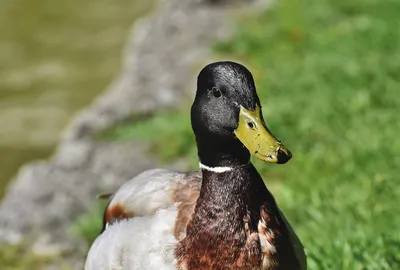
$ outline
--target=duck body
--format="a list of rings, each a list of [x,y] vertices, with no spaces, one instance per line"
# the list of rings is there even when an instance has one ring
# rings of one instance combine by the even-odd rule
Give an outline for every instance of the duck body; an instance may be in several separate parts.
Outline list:
[[[178,264],[187,269],[301,269],[301,265],[296,256],[295,247],[301,243],[293,243],[285,220],[278,208],[272,195],[266,188],[261,178],[251,163],[246,165],[238,166],[228,172],[218,173],[203,170],[203,179],[202,188],[192,218],[187,226],[186,236],[178,245],[175,251],[178,259]]]
[[[265,161],[277,163],[285,163],[291,158],[291,154],[268,130],[262,117],[261,107],[250,72],[244,66],[231,62],[217,62],[207,66],[199,73],[196,97],[191,110],[192,127],[196,136],[201,172],[181,173],[157,169],[144,172],[124,184],[111,198],[104,215],[104,230],[91,247],[86,261],[85,270],[137,269],[185,269],[189,270],[212,269],[236,269],[301,270],[306,269],[306,259],[303,246],[277,205],[273,196],[266,187],[261,177],[250,161],[250,153]]]
[[[251,163],[226,172],[220,173],[211,172],[203,169],[202,172],[182,173],[158,169],[146,171],[126,183],[114,195],[107,208],[104,219],[107,226],[91,247],[85,267],[86,270],[135,269],[301,269],[305,259],[302,245],[276,204],[272,195],[267,189]],[[203,196],[201,196],[202,176],[207,179],[203,189]],[[250,183],[247,179],[253,179]]]
[[[174,249],[182,235],[179,233],[185,229],[189,213],[194,207],[194,203],[198,196],[201,183],[201,175],[197,173],[181,173],[159,169],[152,169],[144,172],[124,184],[111,198],[104,215],[104,226],[103,231],[94,242],[88,254],[85,266],[85,270],[134,269],[176,269],[176,260],[174,256]]]

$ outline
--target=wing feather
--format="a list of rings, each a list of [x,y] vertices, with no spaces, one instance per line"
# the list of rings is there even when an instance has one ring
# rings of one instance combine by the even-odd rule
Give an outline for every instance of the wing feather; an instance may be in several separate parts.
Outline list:
[[[286,226],[289,236],[290,239],[292,243],[294,251],[298,261],[301,266],[301,270],[306,270],[307,268],[307,262],[304,247],[301,241],[295,232],[287,219],[279,208],[278,207],[278,211],[280,215]]]

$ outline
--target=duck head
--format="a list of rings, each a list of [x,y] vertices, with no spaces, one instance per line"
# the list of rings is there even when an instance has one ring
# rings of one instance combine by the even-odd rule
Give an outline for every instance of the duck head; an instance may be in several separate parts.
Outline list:
[[[249,163],[250,153],[263,161],[282,164],[287,162],[292,156],[291,152],[269,131],[263,118],[261,106],[256,90],[252,75],[246,67],[234,62],[216,62],[208,65],[202,69],[198,76],[196,96],[191,109],[191,118],[192,126],[196,139],[200,161],[204,165],[213,167],[220,166],[233,166]]]

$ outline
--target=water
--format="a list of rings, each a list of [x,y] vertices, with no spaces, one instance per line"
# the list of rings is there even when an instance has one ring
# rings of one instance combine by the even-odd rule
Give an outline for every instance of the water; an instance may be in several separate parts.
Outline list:
[[[121,48],[126,39],[134,19],[148,12],[151,8],[151,1],[129,0],[74,0],[70,1],[54,0],[1,0],[0,5],[0,196],[9,180],[23,163],[33,159],[42,159],[48,157],[58,140],[63,129],[71,117],[81,108],[86,105],[108,85],[117,73],[121,62]]]

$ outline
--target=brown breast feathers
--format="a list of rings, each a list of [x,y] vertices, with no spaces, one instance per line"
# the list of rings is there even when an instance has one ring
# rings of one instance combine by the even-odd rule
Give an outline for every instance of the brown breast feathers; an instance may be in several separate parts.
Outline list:
[[[192,196],[191,200],[185,199],[179,208],[177,225],[175,231],[175,235],[180,242],[177,246],[175,252],[179,267],[183,269],[197,270],[212,269],[253,269],[282,270],[296,270],[301,269],[295,256],[285,225],[280,216],[274,199],[267,189],[262,181],[243,181],[244,177],[251,180],[254,175],[250,175],[253,171],[232,171],[215,175],[208,175],[203,179],[200,195],[196,195],[200,186],[195,184],[195,191],[191,192],[189,185],[180,187],[181,192],[185,190],[186,195],[179,196]],[[199,196],[195,206],[195,196]]]

